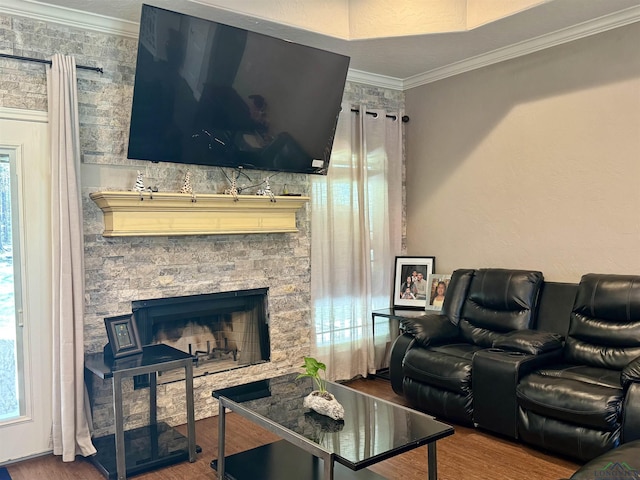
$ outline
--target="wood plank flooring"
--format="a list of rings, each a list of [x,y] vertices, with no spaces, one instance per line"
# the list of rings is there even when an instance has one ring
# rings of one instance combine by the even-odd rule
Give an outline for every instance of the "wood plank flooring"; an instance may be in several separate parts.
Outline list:
[[[438,475],[440,480],[514,480],[518,479],[537,480],[556,480],[569,477],[579,466],[578,464],[475,429],[454,425],[457,433],[437,443]],[[217,457],[217,417],[196,421],[197,442],[203,450],[195,463],[186,462],[135,476],[135,480],[217,480],[216,472],[210,468],[210,461]],[[104,478],[89,461],[79,456],[76,462],[64,463],[52,454],[6,466],[13,480],[34,480],[41,479],[64,480],[100,480]],[[391,480],[423,480],[427,478],[427,447],[422,447],[369,467],[375,472]],[[279,438],[237,415],[230,413],[227,417],[226,454],[232,454],[274,441]],[[360,391],[403,405],[405,400],[393,392],[388,381],[381,379],[357,379],[347,384]],[[182,425],[179,430],[186,435],[186,428]],[[303,479],[279,479],[284,480],[307,480]]]

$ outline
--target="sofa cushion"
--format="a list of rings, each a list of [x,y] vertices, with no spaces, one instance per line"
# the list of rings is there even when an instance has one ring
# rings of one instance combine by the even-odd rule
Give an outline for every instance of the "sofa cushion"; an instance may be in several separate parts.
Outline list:
[[[545,450],[549,450],[569,457],[587,461],[619,445],[621,434],[620,429],[609,431],[589,428],[540,415],[519,408],[518,415],[518,431],[519,437],[523,442],[539,446]]]
[[[403,370],[404,376],[426,384],[454,392],[466,394],[471,392],[471,375],[473,355],[481,348],[470,344],[454,344],[427,348],[418,347],[410,349],[405,356],[403,364]]]
[[[605,387],[616,389],[621,389],[620,375],[618,371],[586,366],[574,365],[565,365],[541,370],[538,373],[546,376],[573,380],[586,383],[599,385]]]
[[[403,391],[406,399],[413,407],[440,418],[444,418],[453,420],[461,424],[472,425],[473,399],[471,394],[462,394],[439,388],[417,381],[407,377],[403,377]]]
[[[622,370],[621,377],[621,382],[625,390],[633,382],[640,382],[640,356],[631,362]]]
[[[622,370],[629,362],[640,355],[640,276],[588,274],[582,277],[571,315],[569,332],[565,347],[565,358],[569,363],[582,364],[605,368]]]
[[[406,333],[413,335],[415,339],[421,346],[426,347],[443,343],[455,342],[459,332],[458,327],[449,321],[448,317],[435,313],[428,313],[419,317],[402,318],[401,324]]]
[[[450,322],[457,326],[460,320],[460,315],[466,298],[468,293],[468,289],[475,272],[473,269],[458,269],[452,272],[449,285],[447,289],[446,296],[441,312],[444,315],[448,318]]]
[[[540,370],[527,376],[518,383],[517,396],[521,408],[543,416],[592,428],[611,431],[620,427],[621,410],[624,392],[621,387],[619,371],[580,366],[565,366],[558,368]]]
[[[536,355],[555,350],[559,350],[563,345],[563,336],[557,333],[532,330],[515,330],[504,335],[493,343],[493,347]]]
[[[640,441],[635,441],[618,446],[595,458],[583,466],[570,477],[571,480],[593,480],[599,478],[613,478],[640,479]]]
[[[461,333],[465,341],[487,347],[491,347],[493,342],[498,339],[499,335],[509,331],[532,328],[538,298],[543,279],[542,272],[534,271],[495,269],[479,269],[471,280],[467,297],[462,310],[460,324]]]

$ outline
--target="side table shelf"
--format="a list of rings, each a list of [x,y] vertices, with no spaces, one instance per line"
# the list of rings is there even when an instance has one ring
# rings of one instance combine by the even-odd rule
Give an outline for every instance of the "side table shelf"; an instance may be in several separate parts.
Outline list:
[[[189,451],[188,438],[164,422],[130,430],[124,432],[126,475],[131,476],[177,463],[189,460]],[[96,438],[92,440],[98,452],[90,460],[106,478],[117,479],[117,469],[115,453],[115,435],[111,434],[103,437]],[[201,453],[202,449],[196,445],[196,453]]]
[[[193,386],[193,364],[195,357],[170,346],[162,344],[144,346],[142,353],[116,360],[105,358],[104,353],[94,353],[85,355],[85,377],[89,386],[95,377],[112,380],[115,434],[93,439],[97,452],[91,459],[98,469],[109,479],[125,480],[129,476],[186,460],[195,462],[198,449],[195,443],[195,428]],[[187,437],[165,423],[157,421],[157,373],[184,367],[185,373],[185,387],[187,418]],[[149,426],[124,431],[122,380],[143,374],[149,374]]]

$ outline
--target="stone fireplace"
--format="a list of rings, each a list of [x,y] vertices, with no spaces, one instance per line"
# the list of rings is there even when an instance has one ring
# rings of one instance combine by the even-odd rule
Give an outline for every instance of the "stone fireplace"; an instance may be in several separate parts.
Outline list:
[[[217,415],[218,404],[211,394],[213,390],[299,370],[303,356],[309,354],[311,341],[310,306],[310,212],[307,205],[296,213],[297,232],[224,235],[175,235],[104,237],[103,213],[88,194],[108,188],[126,190],[135,178],[135,169],[84,164],[83,179],[85,258],[85,352],[100,352],[107,342],[104,318],[134,312],[143,344],[162,341],[199,356],[194,381],[195,417],[199,419]],[[157,419],[173,426],[185,423],[183,380],[171,377],[177,370],[158,377]],[[125,429],[148,425],[149,390],[138,380],[124,382]],[[113,415],[110,381],[94,382],[92,390],[94,437],[112,433]],[[185,167],[149,164],[143,168],[148,185],[158,185],[163,192],[177,189],[171,182],[184,178]],[[226,181],[219,169],[189,166],[194,189],[199,192],[221,191]],[[258,358],[249,353],[247,319],[255,316],[264,318],[251,331],[260,330],[269,336],[259,342],[262,346]],[[310,189],[305,175],[279,174],[277,178],[290,189],[307,195]],[[236,303],[256,293],[264,293],[261,300],[255,300],[257,310],[236,310]],[[211,313],[207,301],[214,298],[222,299],[223,307],[216,313]],[[142,317],[149,314],[155,317],[148,327]],[[193,299],[204,300],[204,306],[189,305]],[[186,316],[181,316],[187,306],[193,310]],[[170,322],[165,317],[169,314],[179,316]]]
[[[132,309],[143,345],[165,343],[197,357],[195,368],[193,378],[270,361],[270,348],[268,294],[268,288],[259,288],[226,292],[132,301]],[[165,383],[184,379],[184,371],[178,370],[160,375],[157,383]],[[145,379],[138,379],[135,383],[136,387],[146,386]]]

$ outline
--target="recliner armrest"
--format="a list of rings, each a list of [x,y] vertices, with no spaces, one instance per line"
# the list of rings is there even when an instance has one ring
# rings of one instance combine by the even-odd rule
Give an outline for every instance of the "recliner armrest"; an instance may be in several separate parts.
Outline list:
[[[492,345],[495,348],[502,348],[506,350],[516,351],[535,355],[561,349],[563,345],[563,336],[557,333],[533,330],[518,330],[512,331],[503,335],[499,339],[494,341]]]
[[[455,325],[444,315],[434,313],[412,318],[403,318],[401,321],[406,332],[414,336],[416,342],[425,347],[431,346],[453,340],[457,338],[459,331],[457,326]]]
[[[621,373],[621,383],[623,388],[627,388],[631,382],[640,382],[640,357],[637,357],[624,367]]]

